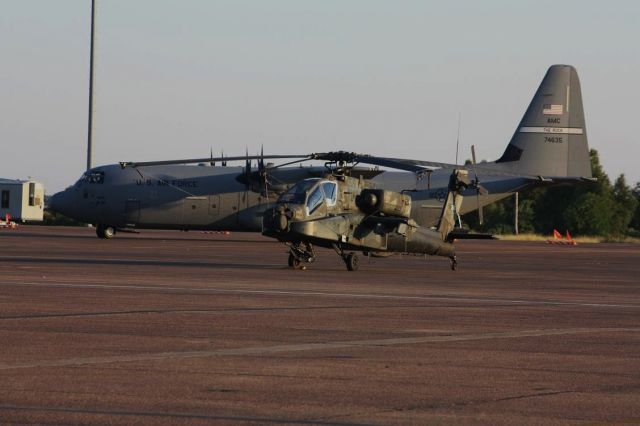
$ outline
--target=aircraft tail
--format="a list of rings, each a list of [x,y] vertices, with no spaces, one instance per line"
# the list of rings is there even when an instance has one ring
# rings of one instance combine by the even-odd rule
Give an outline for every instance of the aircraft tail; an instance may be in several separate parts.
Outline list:
[[[549,68],[504,153],[501,158],[491,164],[496,168],[518,174],[548,177],[591,177],[590,159],[579,78],[574,67],[567,65],[554,65]]]

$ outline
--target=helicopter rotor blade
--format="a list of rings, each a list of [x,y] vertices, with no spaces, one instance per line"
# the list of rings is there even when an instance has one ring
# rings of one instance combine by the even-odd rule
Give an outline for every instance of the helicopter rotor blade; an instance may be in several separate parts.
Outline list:
[[[265,167],[265,170],[269,171],[272,170],[290,165],[297,164],[302,162],[312,160],[308,156],[307,157],[276,165],[268,167]]]
[[[133,168],[138,167],[165,165],[169,165],[190,164],[223,161],[226,163],[228,161],[240,161],[249,159],[253,160],[260,159],[261,156],[251,156],[247,155],[241,156],[226,156],[222,155],[221,157],[213,157],[171,160],[150,161],[140,162],[121,162],[119,163],[122,168],[131,167]],[[308,153],[303,155],[266,155],[262,156],[263,160],[272,159],[276,160],[281,159],[309,159]]]
[[[358,154],[353,152],[337,151],[336,152],[318,153],[311,154],[309,157],[314,160],[322,160],[333,163],[359,163],[393,168],[395,169],[409,171],[414,173],[427,171],[430,169],[418,165],[412,164],[407,160],[379,157],[363,154]]]
[[[476,165],[476,159],[475,146],[473,145],[471,145],[472,161],[472,163],[474,167],[474,172],[476,175],[476,180],[477,178],[477,173],[475,173]]]
[[[360,162],[360,163],[392,168],[416,173],[432,171],[436,169],[456,170],[454,169],[473,170],[468,166],[421,160],[381,157],[342,151],[324,153],[277,155],[243,156],[228,156],[171,160],[149,161],[142,162],[124,161],[119,163],[121,168],[166,165],[191,164],[222,161],[224,166],[229,161],[240,161],[248,159],[278,160],[297,159],[289,163],[281,164],[274,167],[280,167],[305,161],[314,160],[322,160],[330,162],[342,161],[348,163]],[[477,167],[476,170],[482,172],[483,175],[516,177],[541,181],[553,182],[555,180],[539,176],[522,174],[488,168]],[[589,180],[587,179],[573,176],[572,180]]]
[[[375,165],[413,172],[424,172],[439,168],[448,169],[468,169],[468,167],[462,166],[458,166],[451,164],[417,160],[380,157],[343,151],[307,154],[267,155],[262,154],[255,156],[245,154],[244,156],[228,156],[200,158],[181,159],[137,162],[133,161],[124,161],[119,163],[121,168],[132,167],[138,167],[203,163],[208,163],[220,161],[226,164],[228,161],[265,160],[282,160],[291,159],[293,161],[267,168],[268,169],[280,167],[310,160],[321,160],[329,162],[337,162],[354,163],[359,162],[365,164]],[[492,170],[487,170],[487,173],[502,175],[501,174],[516,176],[512,173],[503,173]]]
[[[464,170],[473,171],[473,165],[454,165],[456,164],[411,159],[407,159],[380,157],[374,157],[380,160],[384,160],[390,163],[389,167],[397,168],[403,170],[414,171],[407,168],[410,165],[420,170],[426,171],[427,170],[443,169],[448,170]],[[544,177],[540,176],[517,173],[504,170],[499,170],[492,168],[479,166],[481,167],[476,167],[476,170],[484,175],[492,176],[511,177],[515,177],[535,180],[540,181],[545,181]],[[405,165],[403,166],[398,166],[396,165]]]

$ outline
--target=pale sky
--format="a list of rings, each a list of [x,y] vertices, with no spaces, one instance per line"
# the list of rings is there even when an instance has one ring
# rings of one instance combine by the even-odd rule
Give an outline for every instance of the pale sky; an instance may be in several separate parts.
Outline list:
[[[461,159],[468,158],[471,143],[481,159],[494,160],[501,155],[549,65],[560,63],[575,65],[580,75],[590,148],[596,148],[611,179],[624,172],[630,185],[640,180],[640,152],[635,125],[640,119],[640,17],[640,1],[507,1],[245,0],[97,0],[95,95],[94,166],[128,160],[138,161],[209,156],[209,152],[242,155],[246,148],[257,154],[262,144],[269,154],[305,153],[339,149],[371,154],[447,162],[454,162],[458,117],[461,113]],[[0,0],[0,178],[26,178],[30,176],[43,182],[49,195],[72,184],[84,170],[86,162],[90,0]]]

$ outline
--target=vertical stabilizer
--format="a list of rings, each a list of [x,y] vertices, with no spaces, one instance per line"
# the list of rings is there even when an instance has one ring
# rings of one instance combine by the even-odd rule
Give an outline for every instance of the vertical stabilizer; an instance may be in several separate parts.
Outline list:
[[[514,173],[550,177],[591,177],[591,171],[589,153],[579,78],[574,67],[567,65],[553,65],[548,70],[503,155],[494,164],[500,168]]]

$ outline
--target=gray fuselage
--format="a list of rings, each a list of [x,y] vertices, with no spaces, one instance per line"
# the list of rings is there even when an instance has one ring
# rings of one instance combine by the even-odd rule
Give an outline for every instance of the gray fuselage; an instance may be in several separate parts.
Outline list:
[[[108,165],[92,169],[73,185],[52,197],[48,206],[53,210],[85,223],[100,224],[119,228],[252,231],[261,231],[263,211],[275,202],[277,194],[271,190],[265,191],[242,182],[239,178],[244,172],[244,168],[229,166],[191,166],[181,165],[122,168],[118,165]],[[358,170],[364,170],[363,174],[371,177],[374,186],[395,191],[409,190],[413,201],[412,218],[423,226],[436,226],[446,194],[450,171],[444,170],[435,170],[430,178],[417,179],[414,173],[365,169],[355,169],[354,176],[358,176]],[[519,178],[497,178],[482,181],[492,195],[481,196],[481,203],[485,205],[507,196],[513,191],[524,186],[528,180]],[[270,174],[271,180],[280,183],[280,190],[308,177],[321,175],[326,170],[322,167],[291,167],[273,170]],[[477,208],[476,196],[465,200],[460,213],[464,214]]]

